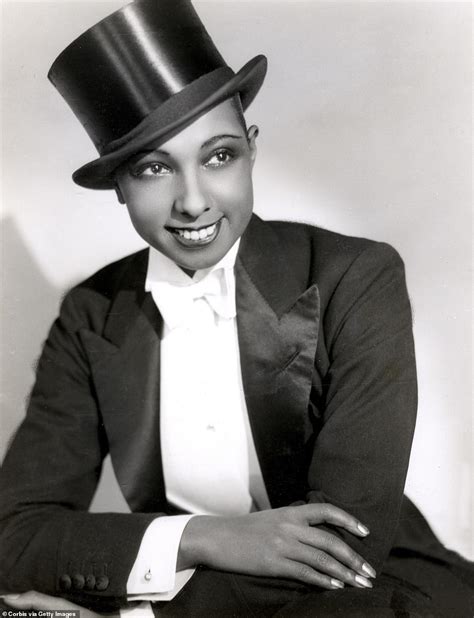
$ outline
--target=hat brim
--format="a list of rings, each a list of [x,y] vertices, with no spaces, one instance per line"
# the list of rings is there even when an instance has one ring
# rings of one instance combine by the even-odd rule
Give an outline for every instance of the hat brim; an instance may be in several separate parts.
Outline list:
[[[132,131],[125,136],[111,143],[100,157],[84,165],[74,172],[73,179],[75,183],[85,188],[105,190],[115,188],[114,173],[118,166],[150,143],[159,145],[176,134],[204,113],[233,95],[239,93],[244,110],[250,105],[260,88],[266,75],[267,63],[265,56],[258,55],[245,64],[236,75],[229,67],[223,67],[203,76],[173,96],[145,119]]]

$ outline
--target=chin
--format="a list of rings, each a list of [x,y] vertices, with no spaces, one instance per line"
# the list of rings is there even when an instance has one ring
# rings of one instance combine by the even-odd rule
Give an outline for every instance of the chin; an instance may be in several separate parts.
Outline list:
[[[227,251],[214,256],[198,256],[194,259],[182,260],[174,260],[180,267],[185,269],[194,271],[206,269],[211,267],[218,263],[224,256]]]
[[[215,265],[224,257],[234,244],[234,240],[232,243],[226,242],[224,247],[221,243],[212,244],[205,248],[197,249],[191,249],[184,252],[175,253],[174,256],[169,255],[170,258],[181,267],[190,270],[200,270],[209,268]]]

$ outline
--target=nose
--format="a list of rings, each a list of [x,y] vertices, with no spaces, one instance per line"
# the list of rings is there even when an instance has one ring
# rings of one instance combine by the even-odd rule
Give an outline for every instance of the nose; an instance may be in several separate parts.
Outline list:
[[[177,189],[174,207],[177,212],[186,217],[196,219],[204,212],[209,209],[208,198],[197,173],[191,171],[186,173],[182,173],[177,180]]]

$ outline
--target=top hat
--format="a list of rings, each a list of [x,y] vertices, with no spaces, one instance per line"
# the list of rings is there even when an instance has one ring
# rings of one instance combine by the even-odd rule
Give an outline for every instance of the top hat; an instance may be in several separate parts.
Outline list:
[[[150,143],[159,140],[163,143],[193,121],[200,115],[239,92],[244,110],[249,106],[262,84],[266,71],[266,58],[261,55],[254,57],[236,73],[227,65],[213,43],[189,0],[136,0],[102,20],[72,42],[58,57],[50,68],[48,77],[69,105],[82,124],[98,150],[100,156],[74,172],[73,180],[81,186],[94,189],[110,189],[115,186],[114,173],[118,165]]]

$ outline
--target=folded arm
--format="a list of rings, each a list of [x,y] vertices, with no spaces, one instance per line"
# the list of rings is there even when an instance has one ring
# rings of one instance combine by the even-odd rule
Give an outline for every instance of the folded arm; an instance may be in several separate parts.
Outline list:
[[[143,534],[158,514],[87,513],[99,479],[103,459],[108,451],[107,440],[96,401],[88,363],[81,344],[79,332],[85,326],[83,313],[77,310],[71,293],[63,303],[60,315],[51,329],[38,365],[36,382],[31,395],[26,417],[16,434],[4,462],[0,476],[0,551],[2,558],[0,569],[0,582],[2,589],[17,592],[31,589],[78,598],[86,595],[96,597],[125,597],[127,579],[132,568]]]
[[[339,282],[326,308],[324,319],[327,361],[318,403],[322,413],[321,429],[316,440],[309,470],[309,485],[311,490],[307,497],[307,502],[328,502],[346,510],[369,526],[371,535],[363,541],[338,529],[338,534],[379,571],[390,550],[398,522],[416,417],[417,391],[411,308],[406,288],[403,263],[397,253],[387,245],[374,243],[355,260]]]

